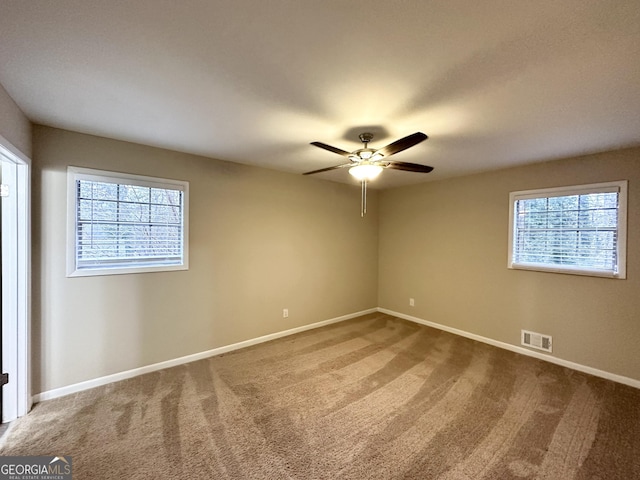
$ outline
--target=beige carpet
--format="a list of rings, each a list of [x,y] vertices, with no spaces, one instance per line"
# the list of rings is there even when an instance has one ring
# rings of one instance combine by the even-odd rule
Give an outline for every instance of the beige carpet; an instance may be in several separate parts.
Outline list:
[[[382,314],[374,314],[234,352],[38,404],[31,414],[15,422],[3,441],[1,455],[72,455],[75,479],[289,479],[582,479],[640,479],[640,391]]]

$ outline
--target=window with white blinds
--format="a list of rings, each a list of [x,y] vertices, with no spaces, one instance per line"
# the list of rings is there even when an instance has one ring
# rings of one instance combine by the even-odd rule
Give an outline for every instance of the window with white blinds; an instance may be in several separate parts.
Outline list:
[[[188,182],[70,167],[68,171],[68,205],[69,231],[67,271],[68,276],[100,275],[172,270],[183,270],[188,268],[188,230],[187,226]]]
[[[627,181],[620,181],[597,184],[515,192],[510,197],[509,268],[516,268],[577,274],[626,278],[626,215]]]

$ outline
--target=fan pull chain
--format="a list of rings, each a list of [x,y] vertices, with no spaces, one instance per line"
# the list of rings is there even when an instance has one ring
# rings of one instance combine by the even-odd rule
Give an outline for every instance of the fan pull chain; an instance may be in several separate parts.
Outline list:
[[[361,183],[361,218],[362,216],[363,218],[366,213],[367,207],[367,182],[368,181],[364,180]]]

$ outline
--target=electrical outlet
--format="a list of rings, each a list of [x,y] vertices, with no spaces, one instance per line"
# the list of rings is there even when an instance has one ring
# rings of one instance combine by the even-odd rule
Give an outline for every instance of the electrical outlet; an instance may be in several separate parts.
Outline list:
[[[415,303],[414,298],[410,298],[409,301],[409,306],[414,307],[415,305]]]
[[[284,309],[283,310],[283,318],[288,318],[289,314],[289,312],[287,308],[286,308]]]

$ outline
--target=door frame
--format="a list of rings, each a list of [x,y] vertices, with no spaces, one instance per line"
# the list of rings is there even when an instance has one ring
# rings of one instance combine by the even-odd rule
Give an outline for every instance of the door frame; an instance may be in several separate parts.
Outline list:
[[[8,422],[26,414],[32,406],[30,383],[30,331],[31,255],[30,160],[0,134],[0,156],[2,172],[2,183],[9,185],[9,196],[2,198],[2,360],[3,373],[9,373],[9,383],[3,386],[2,405],[2,423]]]

